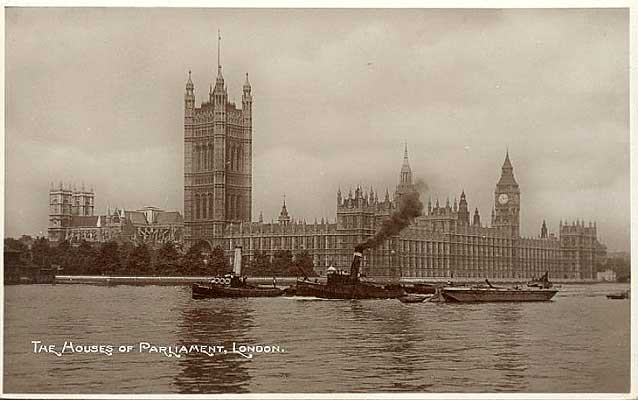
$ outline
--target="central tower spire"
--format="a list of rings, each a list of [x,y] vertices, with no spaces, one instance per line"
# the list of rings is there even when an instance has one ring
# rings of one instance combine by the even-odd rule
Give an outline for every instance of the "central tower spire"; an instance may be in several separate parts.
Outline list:
[[[218,53],[218,74],[221,72],[221,60],[220,56],[221,38],[221,34],[219,28],[218,31]]]
[[[400,177],[400,183],[403,184],[412,184],[412,174],[411,169],[409,163],[407,142],[405,142],[404,154],[404,158],[401,170]]]
[[[409,163],[408,156],[407,141],[404,148],[404,158],[403,163],[401,168],[399,184],[398,183],[395,197],[397,200],[403,194],[411,192],[414,192],[415,189],[412,180],[412,172]]]
[[[218,50],[217,48],[218,64],[217,75],[213,92],[219,95],[224,95],[224,79],[222,74],[221,57],[221,34],[218,28]],[[224,104],[226,102],[220,102]],[[212,101],[212,94],[211,99]]]

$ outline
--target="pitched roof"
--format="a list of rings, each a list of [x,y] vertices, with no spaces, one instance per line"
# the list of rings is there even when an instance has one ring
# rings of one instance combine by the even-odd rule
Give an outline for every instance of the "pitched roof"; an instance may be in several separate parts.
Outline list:
[[[506,156],[503,164],[501,176],[497,185],[510,185],[514,186],[518,184],[517,183],[514,177],[513,172],[513,168],[509,158],[509,154],[507,151]]]
[[[172,211],[168,212],[158,212],[154,222],[158,224],[178,224],[183,222],[181,214],[177,211]]]
[[[131,222],[131,223],[136,224],[144,224],[144,225],[148,224],[148,222],[144,213],[139,211],[127,211],[125,214]]]

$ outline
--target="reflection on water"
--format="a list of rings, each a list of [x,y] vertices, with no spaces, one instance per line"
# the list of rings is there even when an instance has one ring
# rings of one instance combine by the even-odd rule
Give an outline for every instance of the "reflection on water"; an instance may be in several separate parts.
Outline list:
[[[521,303],[508,303],[504,304],[499,304],[493,312],[494,323],[489,326],[490,335],[496,338],[491,342],[500,344],[500,346],[494,350],[494,370],[501,371],[504,379],[507,383],[501,387],[494,389],[497,391],[510,391],[514,390],[527,391],[526,376],[527,365],[529,361],[523,351],[519,351],[520,346],[525,345],[527,334],[522,328],[520,322],[522,318],[522,308],[526,305]]]
[[[403,304],[395,300],[329,301],[294,298],[217,299],[193,300],[188,287],[101,287],[81,285],[6,286],[5,291],[4,391],[10,393],[129,393],[410,392],[625,392],[629,390],[629,301],[608,301],[604,294],[625,289],[620,285],[596,285],[566,286],[552,302],[540,303],[469,304]],[[68,339],[84,343],[136,343],[141,340],[168,345],[222,345],[231,350],[233,343],[253,345],[279,345],[285,352],[255,355],[251,360],[236,354],[210,356],[195,352],[179,358],[135,352],[107,357],[94,354],[55,356],[32,353],[32,339],[58,344]]]
[[[232,350],[232,341],[239,343],[254,343],[249,334],[253,323],[251,315],[253,311],[247,299],[217,299],[208,301],[204,300],[186,305],[177,325],[178,344],[188,346],[192,344],[209,344],[213,346],[225,346],[228,351]],[[248,361],[237,354],[217,354],[213,356],[198,352],[190,354],[186,357],[180,358],[179,363],[179,371],[174,380],[179,393],[229,393],[246,392],[247,383],[250,377],[244,365]]]

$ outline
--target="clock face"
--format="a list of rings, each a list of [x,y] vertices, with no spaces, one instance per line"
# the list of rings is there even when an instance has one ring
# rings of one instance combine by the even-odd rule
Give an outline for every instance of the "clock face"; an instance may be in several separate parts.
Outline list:
[[[501,193],[498,198],[498,202],[503,205],[507,203],[509,200],[509,196],[505,193]]]

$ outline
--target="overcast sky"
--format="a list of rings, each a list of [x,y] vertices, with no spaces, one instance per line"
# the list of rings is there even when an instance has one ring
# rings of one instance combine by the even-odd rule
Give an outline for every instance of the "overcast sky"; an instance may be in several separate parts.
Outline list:
[[[544,218],[551,232],[557,232],[560,219],[597,220],[600,239],[612,250],[629,250],[629,100],[628,11],[617,9],[575,10],[410,10],[50,9],[6,8],[6,131],[5,236],[47,233],[49,182],[62,180],[95,187],[97,212],[104,213],[108,203],[132,210],[147,205],[183,210],[183,99],[188,70],[192,70],[197,106],[205,98],[216,71],[216,29],[222,30],[222,66],[230,98],[241,104],[241,87],[247,71],[253,88],[253,220],[262,212],[266,220],[277,217],[284,192],[290,214],[296,218],[335,218],[336,192],[360,185],[382,192],[397,185],[403,153],[403,141],[408,141],[413,174],[426,180],[434,198],[458,197],[464,188],[472,211],[477,206],[484,222],[489,222],[496,185],[507,146],[521,190],[521,233],[537,237]]]

